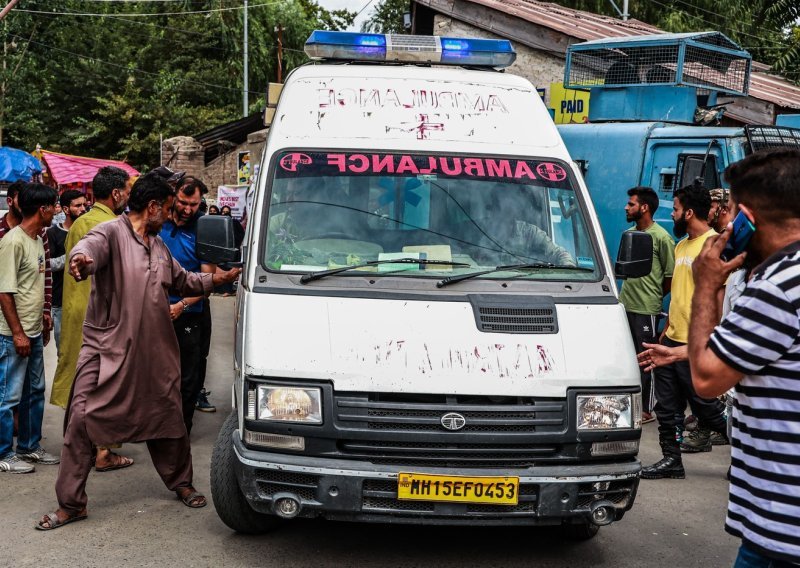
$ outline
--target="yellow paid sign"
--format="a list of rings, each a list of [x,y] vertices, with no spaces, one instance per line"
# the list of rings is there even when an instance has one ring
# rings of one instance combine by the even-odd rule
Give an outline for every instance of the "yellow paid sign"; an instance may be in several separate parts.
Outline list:
[[[398,499],[405,500],[439,501],[469,503],[477,503],[501,505],[514,505],[518,504],[519,482],[519,477],[499,477],[489,476],[481,477],[433,475],[414,473],[398,473]]]

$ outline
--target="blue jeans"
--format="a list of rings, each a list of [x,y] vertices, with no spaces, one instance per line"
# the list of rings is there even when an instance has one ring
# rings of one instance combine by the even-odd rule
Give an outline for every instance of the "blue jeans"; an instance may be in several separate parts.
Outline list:
[[[739,553],[733,568],[790,568],[798,565],[778,560],[771,559],[742,544],[739,550]]]
[[[45,401],[45,384],[42,335],[31,340],[31,354],[27,357],[20,357],[16,352],[12,336],[0,335],[0,459],[13,453],[13,409],[17,406],[19,411],[18,422],[17,453],[26,453],[34,451],[39,447],[42,436],[42,425]]]

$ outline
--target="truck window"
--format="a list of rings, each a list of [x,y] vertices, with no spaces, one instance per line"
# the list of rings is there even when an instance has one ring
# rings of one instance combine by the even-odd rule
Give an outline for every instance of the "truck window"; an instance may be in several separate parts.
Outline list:
[[[707,157],[703,154],[696,155],[680,155],[678,159],[677,174],[678,183],[675,187],[675,189],[681,188],[692,184],[697,178],[702,178],[704,182],[704,187],[711,189],[721,187],[719,173],[717,169],[716,156],[710,153]]]
[[[514,275],[520,278],[568,280],[597,280],[600,268],[584,215],[566,168],[555,161],[456,156],[307,152],[285,152],[273,164],[264,263],[269,270],[307,272],[371,261],[412,257],[465,263],[465,267],[408,265],[380,265],[345,274],[350,275],[365,271],[407,277],[443,276],[512,264],[543,263],[553,267]],[[509,278],[509,273],[492,273],[485,278]],[[590,270],[566,270],[576,266]]]

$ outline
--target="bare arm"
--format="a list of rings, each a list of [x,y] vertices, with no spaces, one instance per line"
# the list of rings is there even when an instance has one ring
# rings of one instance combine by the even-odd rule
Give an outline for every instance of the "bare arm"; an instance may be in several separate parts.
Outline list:
[[[637,355],[639,365],[647,372],[651,371],[658,367],[662,367],[678,361],[684,361],[688,359],[688,349],[687,345],[682,345],[674,347],[670,347],[659,344],[642,343],[646,349]]]
[[[707,239],[701,252],[693,263],[693,273],[696,284],[692,305],[688,347],[694,388],[699,396],[709,398],[722,395],[740,381],[744,374],[725,363],[709,346],[709,340],[721,317],[721,305],[719,301],[719,293],[724,287],[728,275],[743,264],[745,255],[740,255],[728,262],[721,260],[720,255],[730,235],[730,229],[726,228],[721,235]]]
[[[0,293],[0,308],[6,321],[11,329],[16,352],[21,357],[26,357],[30,355],[30,340],[25,333],[20,322],[15,302],[14,294],[10,293]]]

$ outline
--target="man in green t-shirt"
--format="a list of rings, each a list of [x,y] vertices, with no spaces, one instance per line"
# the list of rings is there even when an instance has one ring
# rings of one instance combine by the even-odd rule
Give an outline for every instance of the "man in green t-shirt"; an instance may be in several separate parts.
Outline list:
[[[651,187],[638,186],[628,190],[629,199],[625,208],[627,221],[636,223],[630,230],[644,231],[651,235],[653,243],[653,260],[651,272],[647,276],[626,280],[623,284],[620,295],[620,300],[625,307],[629,325],[637,354],[644,349],[643,343],[656,343],[657,327],[661,312],[663,299],[669,293],[674,267],[674,241],[667,231],[652,220],[660,202],[656,193]],[[653,372],[641,370],[643,409],[643,421],[648,422],[653,420],[652,412],[655,402],[653,394]]]
[[[32,463],[57,464],[60,458],[45,451],[41,446],[45,386],[43,348],[47,341],[47,330],[44,324],[45,277],[46,267],[45,252],[40,232],[51,223],[58,194],[52,188],[39,184],[27,184],[17,198],[22,215],[22,222],[9,231],[0,242],[0,472],[25,473],[35,471]],[[19,423],[15,452],[13,414],[15,408],[19,408]]]

